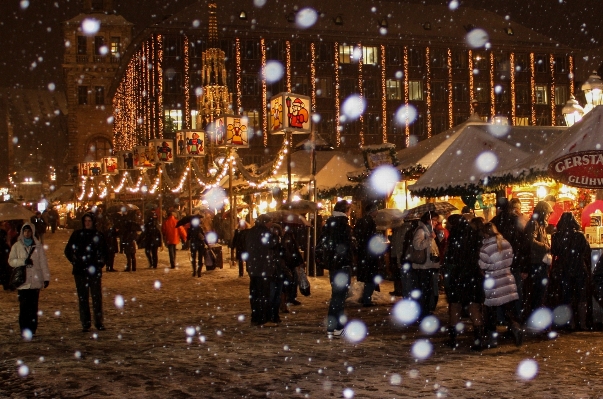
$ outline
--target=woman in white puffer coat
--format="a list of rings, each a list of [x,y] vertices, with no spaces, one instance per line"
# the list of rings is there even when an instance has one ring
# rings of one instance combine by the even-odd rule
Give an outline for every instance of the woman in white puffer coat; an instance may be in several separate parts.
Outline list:
[[[491,338],[489,346],[493,347],[497,346],[496,339],[496,327],[498,323],[497,315],[499,306],[503,308],[505,314],[511,323],[510,328],[514,336],[516,345],[521,346],[523,335],[516,310],[515,301],[519,299],[516,283],[510,268],[513,262],[513,250],[509,242],[505,240],[492,223],[487,223],[483,226],[482,233],[483,239],[480,253],[479,266],[484,273],[485,309],[485,327]]]
[[[39,293],[40,289],[48,287],[50,275],[46,256],[43,245],[34,237],[35,231],[35,227],[30,223],[26,223],[22,226],[20,235],[17,241],[12,247],[9,256],[9,265],[14,268],[21,266],[26,266],[26,282],[17,288],[20,307],[19,321],[21,333],[25,339],[29,339],[36,333],[38,321],[38,309]]]

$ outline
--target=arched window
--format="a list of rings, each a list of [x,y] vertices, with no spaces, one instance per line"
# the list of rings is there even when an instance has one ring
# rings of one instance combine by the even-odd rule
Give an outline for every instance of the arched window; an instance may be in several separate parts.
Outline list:
[[[112,143],[107,139],[103,137],[97,137],[90,140],[87,145],[86,150],[86,159],[91,160],[99,160],[104,157],[112,156]]]

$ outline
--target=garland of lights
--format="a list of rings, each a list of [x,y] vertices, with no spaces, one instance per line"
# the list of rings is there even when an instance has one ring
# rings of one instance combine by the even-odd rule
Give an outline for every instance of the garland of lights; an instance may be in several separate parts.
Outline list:
[[[339,147],[341,144],[340,107],[340,101],[339,94],[340,96],[339,73],[339,47],[338,42],[334,42],[334,61],[335,83],[335,121],[336,127],[335,131],[336,135],[336,147]]]
[[[403,72],[404,76],[403,75],[404,81],[404,100],[405,106],[408,110],[409,102],[409,78],[408,74],[409,70],[408,49],[408,46],[404,46]],[[410,145],[410,130],[408,116],[409,112],[406,112],[405,129],[405,146],[407,149]]]
[[[570,92],[570,96],[574,96],[574,61],[573,56],[569,56],[569,82]]]
[[[388,143],[387,134],[387,101],[386,78],[386,59],[385,46],[380,44],[381,56],[381,87],[382,91],[381,95],[382,109],[382,143]]]
[[[291,45],[290,41],[286,41],[286,82],[287,92],[291,92],[292,91],[291,86]]]
[[[262,96],[263,118],[263,144],[266,148],[268,144],[268,112],[267,89],[265,69],[266,69],[266,52],[265,39],[262,37],[261,42],[261,55],[262,69],[261,67],[262,75],[262,80],[261,78],[262,86]]]
[[[358,42],[358,48],[360,55],[358,62],[358,89],[361,100],[363,99],[363,51],[362,44]],[[359,118],[360,129],[359,134],[360,141],[359,145],[364,147],[364,131],[363,127],[364,117],[362,113]]]
[[[241,113],[242,105],[241,72],[241,56],[240,43],[240,39],[237,37],[235,40],[235,51],[236,73],[236,79],[237,113]]]
[[[453,79],[452,56],[452,52],[449,47],[447,50],[447,58],[448,80],[447,84],[448,88],[448,127],[449,129],[454,126],[453,111]]]
[[[430,138],[432,134],[432,117],[431,110],[432,106],[431,95],[431,69],[430,48],[426,47],[425,55],[426,59],[425,58],[426,66],[426,110],[427,132],[427,138]]]
[[[555,84],[554,61],[554,55],[550,54],[549,58],[549,62],[551,78],[551,85],[550,90],[551,98],[550,96],[551,114],[551,126],[556,126],[556,118],[555,95]]]
[[[495,63],[494,54],[491,50],[490,54],[490,104],[490,113],[492,119],[496,114],[496,106],[495,87],[494,83],[495,75]]]
[[[511,123],[514,127],[516,124],[516,103],[515,80],[515,55],[512,51],[510,54],[510,79],[511,101]]]
[[[185,112],[184,121],[184,129],[190,129],[191,125],[190,105],[189,101],[190,95],[190,88],[189,65],[189,41],[188,36],[184,35],[184,99],[184,114]]]
[[[468,50],[468,59],[469,81],[469,91],[470,103],[469,101],[470,109],[470,114],[473,114],[475,112],[473,102],[475,98],[474,92],[474,88],[473,55],[472,50]]]
[[[534,127],[536,124],[536,117],[535,102],[536,98],[535,93],[535,60],[534,53],[530,53],[530,78],[531,100],[531,123]]]
[[[312,42],[310,46],[311,58],[310,70],[311,74],[311,110],[313,113],[316,112],[316,67],[315,62],[316,64],[315,53],[315,44]]]

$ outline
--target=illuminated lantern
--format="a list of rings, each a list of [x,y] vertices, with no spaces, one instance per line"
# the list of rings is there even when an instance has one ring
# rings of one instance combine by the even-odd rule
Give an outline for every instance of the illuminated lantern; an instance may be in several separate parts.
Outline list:
[[[116,157],[103,157],[102,160],[102,174],[105,175],[114,175],[118,174],[119,169],[118,168],[118,158]]]
[[[100,176],[102,171],[102,162],[98,161],[93,161],[95,162],[88,162],[88,176]]]
[[[215,132],[216,137],[222,134],[223,140],[220,146],[224,147],[247,148],[249,147],[249,129],[248,125],[249,119],[245,116],[226,115],[217,119],[214,124],[216,129]]]
[[[134,151],[132,150],[126,150],[122,151],[118,151],[117,153],[118,169],[121,170],[131,170],[135,169],[134,164]]]
[[[151,149],[147,146],[136,146],[133,153],[134,163],[134,167],[139,168],[148,168],[153,166],[153,163],[151,161]]]
[[[197,130],[181,130],[176,133],[176,155],[184,157],[199,157],[205,155],[205,135],[203,131]]]
[[[173,163],[175,154],[174,149],[174,141],[170,139],[154,139],[149,141],[149,146],[151,150],[151,161],[154,163]]]
[[[78,163],[78,175],[81,176],[89,176],[89,164],[88,162]]]
[[[292,93],[280,93],[270,99],[269,122],[269,132],[273,134],[282,134],[286,132],[290,132],[296,134],[303,134],[310,133],[311,129],[311,113],[310,115],[311,105],[309,96],[303,96]]]

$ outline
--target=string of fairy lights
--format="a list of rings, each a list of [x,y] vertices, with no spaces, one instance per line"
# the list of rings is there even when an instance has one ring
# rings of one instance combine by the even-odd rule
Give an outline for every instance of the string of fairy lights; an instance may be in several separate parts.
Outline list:
[[[362,58],[363,50],[362,43],[358,43],[357,47],[359,56],[358,63],[358,90],[361,101],[363,98],[363,56]],[[360,126],[359,134],[360,146],[364,146],[364,131],[363,127],[364,123],[364,118],[362,113],[359,118],[359,122]]]
[[[490,97],[490,115],[492,119],[496,114],[496,95],[495,90],[496,90],[494,82],[495,82],[495,60],[494,53],[490,51],[489,62],[489,71],[490,89],[489,93]]]
[[[569,74],[569,88],[570,96],[574,96],[574,72],[573,74],[574,68],[574,60],[573,56],[569,56],[568,58]]]
[[[381,44],[380,48],[381,52],[381,92],[382,114],[382,137],[383,143],[387,143],[387,98],[386,75],[386,61],[385,46]]]
[[[530,53],[529,58],[530,56],[530,82],[531,104],[531,124],[534,125],[536,124],[536,112],[535,103],[536,99],[535,86],[535,58],[534,53]]]
[[[242,110],[242,88],[241,84],[242,80],[241,73],[241,46],[240,39],[236,37],[235,44],[235,51],[236,73],[236,81],[235,86],[236,92],[237,110]]]
[[[516,125],[516,99],[514,94],[515,92],[516,66],[515,65],[515,55],[512,51],[510,54],[510,79],[511,101],[511,121],[512,125]]]
[[[163,116],[164,113],[163,108],[163,96],[164,92],[163,87],[163,44],[162,35],[157,35],[157,82],[158,91],[157,95],[158,111],[159,116],[158,121],[158,125],[159,137],[162,137],[164,128],[163,125],[164,121]]]
[[[453,111],[453,76],[452,55],[452,51],[449,47],[447,50],[447,59],[448,79],[447,83],[448,93],[448,128],[452,128],[454,126]]]
[[[430,138],[432,134],[432,122],[431,105],[432,107],[431,98],[431,65],[430,48],[426,47],[425,55],[426,71],[426,111],[427,133],[427,137]]]
[[[266,70],[267,58],[265,41],[262,37],[260,44],[261,44],[261,55],[262,71],[261,75],[262,95],[262,106],[263,114],[267,116],[268,112],[267,87],[265,68]],[[263,121],[263,131],[266,132],[267,130],[268,118],[264,116]],[[267,134],[263,134],[263,144],[266,148],[268,144],[268,139]]]
[[[339,64],[339,46],[338,42],[334,42],[334,74],[335,79],[334,83],[335,91],[335,121],[336,147],[338,147],[341,145],[341,137],[340,114],[340,87]]]
[[[316,58],[316,53],[315,44],[311,42],[310,48],[311,58],[310,69],[311,77],[310,75],[311,83],[311,107],[312,112],[316,112]]]
[[[287,92],[291,92],[291,86],[292,88],[291,81],[291,45],[290,41],[286,41],[286,82]]]
[[[407,108],[409,104],[409,62],[408,53],[409,51],[408,46],[404,46],[403,64],[404,94],[404,103]],[[408,116],[408,112],[406,113],[405,128],[405,146],[409,148],[410,142],[410,126]]]
[[[184,89],[185,99],[190,99],[190,89],[189,56],[189,41],[188,36],[185,35],[184,38],[184,74],[183,78],[184,82],[183,89]],[[184,128],[188,130],[191,126],[191,118],[190,105],[189,101],[184,101]]]
[[[475,94],[474,91],[474,73],[473,54],[473,50],[468,50],[468,68],[469,76],[468,74],[469,88],[469,94],[470,114],[473,114],[475,112],[474,105]]]
[[[555,72],[554,68],[555,62],[553,53],[549,55],[549,64],[551,77],[550,92],[551,117],[551,125],[554,126],[556,125],[555,92]]]

